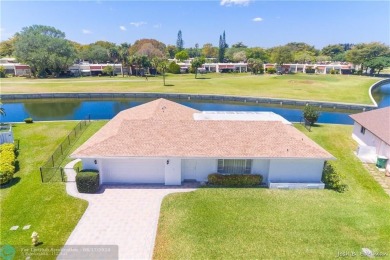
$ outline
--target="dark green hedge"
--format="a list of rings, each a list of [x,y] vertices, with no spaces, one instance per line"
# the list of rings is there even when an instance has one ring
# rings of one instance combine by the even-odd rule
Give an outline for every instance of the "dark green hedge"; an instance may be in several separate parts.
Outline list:
[[[252,186],[256,186],[261,184],[263,178],[262,175],[256,174],[231,174],[227,175],[216,173],[208,175],[208,183],[214,185],[226,186],[243,187]]]
[[[76,174],[76,182],[77,188],[80,193],[96,193],[99,189],[99,172],[95,170],[90,170],[86,169],[88,170],[83,170]]]

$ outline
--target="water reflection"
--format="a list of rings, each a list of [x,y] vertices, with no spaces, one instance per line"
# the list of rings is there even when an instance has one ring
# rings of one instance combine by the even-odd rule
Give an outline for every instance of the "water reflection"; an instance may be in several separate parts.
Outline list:
[[[66,102],[42,102],[24,103],[24,107],[28,115],[36,120],[44,120],[47,118],[55,119],[56,118],[60,119],[64,118],[71,119],[76,110],[76,109],[80,107],[81,103],[80,101],[70,101]]]

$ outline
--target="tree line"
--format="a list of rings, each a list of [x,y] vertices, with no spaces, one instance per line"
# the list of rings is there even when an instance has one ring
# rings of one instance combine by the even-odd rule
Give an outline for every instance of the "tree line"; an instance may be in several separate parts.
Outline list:
[[[141,39],[131,43],[116,44],[108,41],[99,41],[85,45],[66,39],[65,33],[51,26],[33,25],[23,29],[8,40],[0,42],[0,57],[14,56],[18,61],[30,65],[34,76],[58,75],[76,62],[85,61],[92,63],[120,63],[125,68],[131,65],[141,68],[154,67],[160,71],[173,70],[177,71],[177,67],[168,63],[167,58],[183,61],[193,57],[192,70],[196,73],[198,68],[207,60],[222,62],[247,62],[250,70],[254,73],[260,73],[264,63],[275,63],[281,65],[288,63],[323,63],[331,61],[350,62],[360,66],[362,72],[371,73],[378,73],[386,67],[390,66],[390,48],[385,44],[378,42],[351,44],[330,44],[320,50],[311,45],[301,42],[293,42],[269,48],[248,47],[242,41],[228,46],[225,31],[219,36],[219,46],[214,46],[210,43],[205,43],[201,48],[198,43],[193,47],[185,48],[182,31],[178,31],[176,45],[167,45],[155,39]]]

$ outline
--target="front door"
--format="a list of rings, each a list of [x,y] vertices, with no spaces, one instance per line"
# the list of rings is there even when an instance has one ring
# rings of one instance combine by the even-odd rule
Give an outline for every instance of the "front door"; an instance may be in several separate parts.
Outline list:
[[[197,179],[196,172],[196,167],[197,163],[196,159],[186,159],[182,160],[182,172],[184,177],[182,178],[185,180],[195,180]]]

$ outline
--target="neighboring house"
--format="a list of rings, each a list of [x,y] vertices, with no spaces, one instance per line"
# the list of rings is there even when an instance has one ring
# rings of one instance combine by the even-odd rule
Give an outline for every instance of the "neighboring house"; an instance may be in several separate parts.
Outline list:
[[[310,73],[307,71],[313,71],[318,74],[329,74],[333,71],[337,72],[337,74],[352,74],[353,68],[353,64],[344,62],[337,62],[333,63],[327,62],[328,63],[301,64],[297,63],[291,64],[284,64],[280,66],[276,64],[264,64],[263,67],[265,71],[270,68],[274,68],[284,73],[299,73],[297,72],[306,73]]]
[[[125,110],[119,113],[73,153],[71,158],[82,158],[84,168],[100,170],[101,183],[159,183],[167,185],[179,185],[185,180],[207,181],[208,175],[212,173],[240,173],[261,174],[264,178],[263,182],[271,187],[299,187],[324,188],[321,178],[325,160],[334,159],[333,156],[291,125],[288,121],[271,112],[203,112],[163,99],[160,99]]]
[[[18,63],[15,58],[1,58],[0,61],[0,66],[3,66],[5,70],[5,74],[11,74],[15,76],[27,76],[31,75],[31,68],[27,65]]]
[[[357,141],[359,145],[359,148],[357,152],[358,156],[365,161],[369,161],[373,153],[374,157],[372,162],[376,162],[376,156],[383,156],[390,159],[390,107],[381,108],[373,110],[366,112],[356,114],[349,116],[355,121],[352,135],[353,139]],[[390,163],[388,159],[386,169],[390,171]]]

